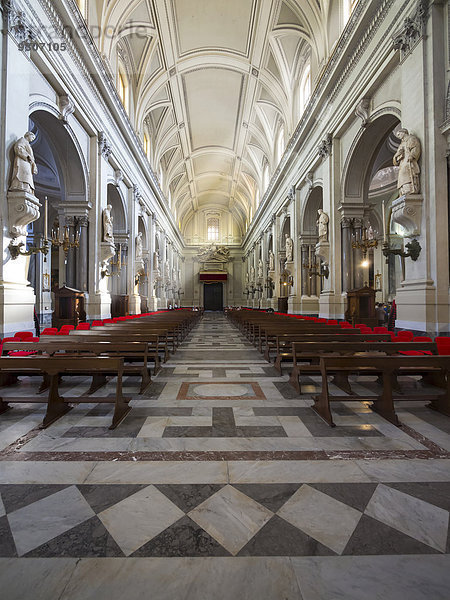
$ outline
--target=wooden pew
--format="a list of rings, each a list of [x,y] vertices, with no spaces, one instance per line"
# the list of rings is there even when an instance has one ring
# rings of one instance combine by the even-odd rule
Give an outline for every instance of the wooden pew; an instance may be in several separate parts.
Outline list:
[[[313,410],[327,423],[331,426],[335,426],[330,409],[330,400],[342,400],[342,398],[330,397],[328,389],[328,375],[340,372],[353,372],[366,375],[381,374],[383,381],[383,392],[378,398],[368,397],[373,403],[371,408],[393,424],[400,425],[395,409],[394,402],[403,400],[414,401],[430,400],[428,407],[450,417],[450,356],[439,355],[407,356],[398,355],[394,356],[331,356],[327,355],[320,358],[320,370],[322,377],[322,392],[314,398]],[[415,375],[424,373],[441,374],[446,382],[446,388],[443,394],[431,396],[427,394],[419,395],[417,394],[393,398],[393,391],[392,380],[399,375]]]
[[[64,357],[95,356],[121,357],[128,361],[140,363],[136,364],[124,363],[123,374],[128,375],[136,374],[141,376],[140,395],[144,392],[151,382],[151,378],[148,369],[148,346],[146,342],[125,341],[115,342],[109,341],[91,342],[81,341],[73,337],[61,342],[62,336],[50,336],[51,340],[35,342],[6,342],[3,346],[3,355],[16,351],[32,351],[39,355],[56,356],[60,355]],[[87,393],[92,394],[107,382],[105,373],[93,373],[91,387]],[[49,386],[48,377],[44,377],[44,381],[38,392],[45,391]]]
[[[58,387],[60,375],[77,375],[87,373],[117,373],[116,393],[114,398],[109,397],[95,398],[94,403],[114,402],[114,413],[110,429],[117,427],[125,417],[131,409],[128,405],[129,399],[122,396],[123,358],[101,357],[72,357],[68,358],[57,356],[30,356],[28,357],[0,357],[0,373],[10,373],[18,375],[31,374],[43,374],[49,377],[50,384],[47,402],[47,411],[42,423],[42,429],[47,427],[73,408],[68,403],[93,403],[92,397],[86,396],[69,398],[60,396]],[[28,403],[42,403],[42,400],[35,397],[0,398],[0,415],[13,407],[8,404],[17,402]]]
[[[300,345],[303,342],[320,342],[324,343],[329,342],[365,342],[369,343],[374,342],[391,342],[391,336],[388,334],[362,334],[356,329],[349,333],[342,331],[334,334],[316,333],[309,333],[301,334],[297,333],[277,335],[275,344],[276,352],[276,356],[274,366],[281,375],[282,373],[282,362],[285,360],[292,360],[295,368],[296,360],[293,354],[292,344],[295,342]]]
[[[422,342],[360,341],[333,341],[323,342],[315,341],[303,342],[292,342],[293,368],[290,377],[289,382],[300,395],[301,393],[300,378],[302,374],[320,374],[320,358],[324,355],[347,355],[351,357],[359,353],[382,353],[390,356],[413,350],[430,352],[437,355],[437,347],[435,343],[429,342]],[[348,374],[340,369],[336,374],[333,383],[348,393],[351,393],[351,387],[348,381]],[[396,386],[395,380],[391,383]]]
[[[155,334],[142,334],[138,332],[133,333],[124,331],[123,332],[103,330],[102,331],[90,330],[73,332],[66,336],[41,336],[41,340],[46,341],[55,340],[62,343],[76,340],[80,342],[92,343],[101,342],[122,343],[129,342],[143,342],[147,344],[147,360],[153,360],[154,364],[154,375],[158,373],[161,367],[160,352],[166,361],[168,355],[167,342],[160,340],[159,335]]]

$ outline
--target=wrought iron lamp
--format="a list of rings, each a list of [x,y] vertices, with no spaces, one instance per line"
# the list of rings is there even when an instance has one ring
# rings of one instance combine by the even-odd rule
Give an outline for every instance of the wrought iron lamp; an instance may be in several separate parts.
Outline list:
[[[48,239],[47,223],[48,221],[48,198],[49,197],[45,196],[44,203],[44,238],[42,242],[42,246],[33,246],[28,249],[24,251],[25,244],[24,242],[20,242],[16,245],[12,239],[8,247],[12,260],[16,259],[20,256],[30,256],[33,254],[43,253],[45,257],[48,253],[50,248],[50,243]]]

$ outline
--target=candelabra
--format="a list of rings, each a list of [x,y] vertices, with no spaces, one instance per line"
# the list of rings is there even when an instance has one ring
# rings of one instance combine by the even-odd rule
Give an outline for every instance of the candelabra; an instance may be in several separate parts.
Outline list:
[[[360,240],[356,240],[352,242],[352,248],[362,250],[363,260],[366,260],[367,253],[370,248],[378,248],[378,239],[374,237],[373,230],[369,225],[369,230],[365,227],[363,227],[362,232],[362,236]]]
[[[71,238],[68,226],[65,225],[62,239],[60,238],[60,234],[59,227],[56,227],[56,230],[52,229],[52,233],[51,242],[52,246],[57,247],[61,247],[65,253],[66,259],[70,249],[78,248],[80,243],[81,228],[79,228],[71,240]]]
[[[127,266],[127,262],[123,260],[122,244],[119,243],[116,247],[117,259],[115,260],[111,260],[110,263],[111,267],[113,267],[113,272],[109,275],[114,276],[120,276],[123,267]]]

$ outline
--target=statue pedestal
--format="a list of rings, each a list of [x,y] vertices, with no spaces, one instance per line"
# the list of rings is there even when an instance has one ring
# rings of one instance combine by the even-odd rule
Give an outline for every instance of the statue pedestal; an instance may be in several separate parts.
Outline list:
[[[27,227],[31,222],[36,221],[39,217],[41,204],[34,194],[24,191],[17,190],[13,191],[8,191],[7,195],[10,231],[11,237],[15,238],[27,235]]]
[[[149,312],[153,312],[158,310],[158,300],[156,296],[152,296],[149,300]]]
[[[410,194],[401,196],[392,202],[392,221],[393,221],[401,225],[405,230],[404,237],[411,237],[420,236],[421,230],[423,196],[419,194]]]
[[[26,330],[26,331],[35,330],[33,311],[35,303],[35,297],[33,287],[19,283],[4,282],[0,284],[0,334],[2,338],[13,336],[16,332]]]
[[[129,310],[130,314],[138,314],[142,311],[140,309],[141,307],[141,300],[140,295],[136,294],[132,294],[130,297],[129,302]]]

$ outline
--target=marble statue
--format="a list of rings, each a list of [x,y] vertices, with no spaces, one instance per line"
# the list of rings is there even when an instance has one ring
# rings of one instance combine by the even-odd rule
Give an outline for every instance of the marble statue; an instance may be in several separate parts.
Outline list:
[[[273,252],[271,251],[273,250],[269,250],[269,270],[272,271],[275,269],[275,257]]]
[[[104,210],[103,208],[103,241],[108,242],[114,243],[113,228],[113,217],[111,213],[112,205],[108,204]]]
[[[316,222],[318,229],[318,233],[319,241],[328,241],[328,226],[329,218],[327,214],[322,210],[324,209],[319,208],[318,211],[319,216]]]
[[[245,280],[246,286],[249,282],[249,274],[247,271],[245,274]]]
[[[9,190],[12,191],[24,191],[33,194],[35,189],[33,175],[37,174],[38,170],[34,159],[34,155],[30,143],[34,141],[35,135],[31,132],[26,132],[23,137],[19,138],[14,145],[14,149],[15,155],[13,172]]]
[[[139,262],[143,260],[143,240],[142,242],[143,235],[140,231],[136,237],[135,246],[135,256],[136,262]]]
[[[419,140],[415,135],[409,134],[408,129],[400,129],[396,135],[401,141],[399,146],[393,158],[393,164],[399,167],[397,187],[399,191],[400,195],[415,194],[420,193],[420,181],[419,177],[420,169],[418,163],[421,153],[421,145]]]
[[[170,273],[170,266],[168,258],[165,262],[164,267],[164,275],[165,277],[169,277]]]
[[[254,266],[251,266],[250,271],[250,280],[252,283],[255,279],[255,270]]]
[[[286,258],[287,263],[288,262],[292,262],[293,260],[293,241],[291,237],[286,232],[285,237]]]
[[[263,270],[263,263],[261,259],[259,259],[258,266],[258,278],[263,278],[264,275]]]
[[[153,269],[155,272],[159,272],[160,267],[159,258],[159,252],[157,251],[156,250],[153,254]]]

